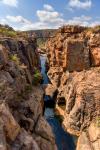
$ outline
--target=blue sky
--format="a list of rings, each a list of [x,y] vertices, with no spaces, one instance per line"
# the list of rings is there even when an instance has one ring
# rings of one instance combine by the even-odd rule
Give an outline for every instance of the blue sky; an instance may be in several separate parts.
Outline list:
[[[57,28],[65,24],[72,24],[76,25],[76,24],[80,25],[89,26],[94,26],[100,24],[100,0],[0,0],[0,23],[3,24],[7,24],[13,27],[14,29],[19,30],[41,29],[50,28]]]

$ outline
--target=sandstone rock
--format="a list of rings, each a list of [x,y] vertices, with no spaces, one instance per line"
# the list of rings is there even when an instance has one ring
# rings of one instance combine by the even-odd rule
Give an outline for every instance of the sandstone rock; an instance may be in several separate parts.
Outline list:
[[[91,53],[91,58],[92,66],[100,66],[100,48],[98,47],[94,48],[92,48]]]
[[[76,70],[77,71],[83,71],[81,70],[89,68],[90,64],[89,63],[89,50],[87,46],[85,46],[85,42],[86,41],[77,39],[72,40],[72,39],[70,40],[66,40],[64,43],[64,48],[66,51],[66,57],[65,62],[66,60],[66,66],[65,66],[67,70],[72,71]]]
[[[97,140],[96,141],[93,139],[97,139],[98,132],[98,131],[92,124],[92,127],[90,126],[92,121],[98,116],[100,116],[100,81],[100,67],[99,69],[100,63],[100,41],[100,33],[98,29],[94,33],[94,29],[75,26],[62,26],[64,27],[60,28],[53,38],[48,40],[47,44],[47,54],[49,67],[48,76],[53,86],[57,86],[58,90],[58,92],[56,104],[56,108],[58,113],[63,116],[63,122],[62,124],[65,130],[70,133],[79,136],[79,143],[77,147],[78,150],[85,149],[89,150],[96,149],[100,150],[100,147]],[[88,131],[89,136],[88,138],[87,133]],[[96,68],[91,68],[91,67],[95,67]],[[94,140],[95,142],[92,141]]]
[[[77,150],[86,150],[84,149],[88,150],[91,150],[91,147],[90,142],[88,138],[86,133],[84,131],[79,138],[78,141],[77,146]]]
[[[50,127],[46,121],[43,117],[43,106],[44,108],[43,95],[44,93],[42,89],[41,85],[35,86],[32,85],[33,78],[35,69],[40,69],[40,61],[39,56],[37,52],[37,49],[36,40],[27,39],[26,37],[23,41],[23,39],[15,38],[2,38],[4,39],[0,39],[0,43],[2,43],[0,55],[0,60],[2,69],[0,72],[0,117],[3,121],[3,125],[1,128],[1,122],[0,125],[0,138],[2,138],[2,140],[0,140],[0,149],[7,150],[5,149],[12,150],[20,150],[18,149],[27,150],[44,150],[44,148],[50,147],[50,150],[54,150],[55,144],[55,140],[52,132]],[[39,142],[37,142],[34,137],[33,139],[33,135],[34,133],[35,137],[39,136],[40,138]],[[6,50],[8,50],[7,53],[7,58],[6,55]],[[47,129],[51,131],[48,133]],[[37,129],[37,132],[35,132],[35,129]],[[44,126],[40,126],[39,123],[42,125]],[[8,57],[8,53],[9,55],[9,60]],[[44,138],[47,136],[47,139]],[[2,104],[2,100],[3,98],[3,102]],[[40,121],[38,120],[40,117]],[[4,131],[3,129],[4,126]]]
[[[18,39],[16,40],[12,39],[8,38],[10,39],[3,39],[1,40],[3,45],[9,50],[10,55],[12,55],[17,54],[17,55],[20,59],[20,61],[26,65],[31,72],[33,72],[33,67],[40,67],[40,65],[39,56],[37,52],[36,41],[32,40],[25,40],[27,41],[23,40],[18,40]]]
[[[68,25],[69,26],[64,26],[59,29],[59,32],[66,33],[64,32],[69,33],[79,33],[85,30],[85,27],[78,26],[74,26]]]
[[[62,74],[63,70],[62,68],[58,67],[51,67],[48,72],[48,76],[52,84],[53,85],[57,87],[60,85],[60,78]]]
[[[26,77],[29,83],[32,85],[32,77],[28,69],[25,69]]]
[[[89,61],[90,56],[89,51],[89,47],[87,37],[84,38],[84,32],[83,35],[80,33],[81,27],[80,28],[76,26],[66,26],[68,27],[63,27],[63,29],[64,31],[61,30],[59,34],[58,32],[55,37],[52,39],[48,41],[47,46],[48,60],[50,67],[62,67],[62,68],[64,71],[69,70],[71,72],[76,70],[77,71],[81,71],[90,67],[90,59]],[[72,33],[74,34],[71,34]]]
[[[45,89],[45,95],[47,95],[51,97],[52,98],[53,98],[57,90],[57,87],[52,85],[53,84],[48,84],[46,88]]]
[[[80,135],[81,130],[82,130],[87,127],[88,127],[93,118],[100,114],[100,110],[99,112],[100,106],[100,102],[99,100],[100,96],[99,92],[100,86],[100,77],[99,79],[100,68],[95,68],[88,71],[84,71],[79,73],[72,73],[69,78],[65,86],[61,87],[62,94],[62,98],[63,96],[65,100],[65,109],[62,111],[66,112],[64,114],[64,120],[63,124],[66,129],[70,132],[77,135]],[[57,103],[59,104],[59,99],[58,99]],[[91,73],[91,77],[90,75]],[[59,93],[58,96],[59,97]],[[60,91],[60,88],[59,89]]]
[[[49,125],[43,117],[39,117],[36,128],[35,127],[35,132],[39,135],[45,139],[50,141],[50,142],[54,144],[54,138],[53,133],[50,126]]]
[[[56,145],[45,139],[40,137],[41,136],[35,136],[35,139],[38,144],[41,148],[41,150],[44,150],[48,148],[48,150],[57,150],[57,149]]]
[[[0,106],[0,115],[3,121],[5,132],[6,130],[6,134],[7,138],[8,138],[13,141],[14,141],[20,131],[20,127],[13,117],[8,107],[9,106],[6,106],[3,102]]]
[[[0,150],[7,150],[6,139],[4,129],[3,121],[2,121],[0,117]]]
[[[28,133],[23,129],[21,129],[20,133],[17,138],[13,145],[12,144],[12,148],[10,149],[15,150],[19,149],[26,150],[40,150],[39,146],[38,145],[31,135]],[[18,143],[19,141],[19,145]]]
[[[77,146],[77,150],[84,150],[85,149],[90,150],[94,149],[92,150],[99,150],[100,148],[100,130],[98,126],[97,127],[96,123],[91,123],[91,124],[87,132],[82,132],[82,134],[80,136],[78,140]]]
[[[98,141],[96,140],[100,141],[100,125],[96,122],[99,121],[100,121],[100,118],[98,117],[97,117],[95,122],[92,122],[89,127],[88,132],[88,133],[90,137],[90,141],[93,142]],[[97,119],[98,119],[98,120],[97,121]]]
[[[8,60],[8,54],[6,49],[4,49],[6,48],[1,45],[0,46],[0,67],[7,64]]]

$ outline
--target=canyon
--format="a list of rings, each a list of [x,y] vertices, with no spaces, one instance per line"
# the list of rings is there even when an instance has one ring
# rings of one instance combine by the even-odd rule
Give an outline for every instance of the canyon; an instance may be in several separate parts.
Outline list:
[[[53,96],[57,93],[56,100],[56,104],[55,108],[57,112],[62,118],[62,126],[64,127],[65,131],[70,133],[79,137],[77,144],[77,150],[100,150],[100,41],[100,31],[99,27],[93,29],[77,26],[62,26],[57,32],[53,38],[48,40],[46,44],[47,48],[47,55],[48,59],[47,61],[49,65],[48,76],[51,82],[47,88],[46,91],[48,95]]]
[[[43,98],[44,92],[40,83],[42,78],[40,71],[41,69],[40,58],[38,53],[37,48],[36,38],[28,38],[27,36],[27,39],[23,38],[2,37],[0,40],[0,150],[20,150],[18,149],[25,150],[43,150],[47,148],[48,146],[48,150],[51,150],[56,149],[55,138],[50,126],[45,119],[43,115],[43,111],[44,105]]]
[[[56,138],[58,138],[69,133],[68,138],[70,139],[64,143],[71,145],[70,144],[73,135],[78,138],[76,145],[76,150],[100,150],[100,27],[93,28],[89,28],[78,26],[63,26],[54,32],[52,38],[47,38],[45,46],[45,61],[43,60],[43,56],[39,54],[37,43],[37,38],[34,33],[32,36],[26,33],[17,33],[11,28],[6,27],[6,34],[10,29],[9,35],[0,35],[0,150],[67,150],[71,150],[71,148],[63,147],[63,142],[61,149],[57,146],[61,141],[56,142]],[[55,120],[54,116],[51,121],[50,118],[46,118],[47,112],[46,114],[47,108],[46,107],[45,96],[49,97],[48,104],[53,103],[53,115],[54,115],[58,116],[61,120],[60,124],[57,118],[55,124],[51,123]],[[59,134],[63,132],[63,135]],[[13,34],[13,36],[9,36]]]

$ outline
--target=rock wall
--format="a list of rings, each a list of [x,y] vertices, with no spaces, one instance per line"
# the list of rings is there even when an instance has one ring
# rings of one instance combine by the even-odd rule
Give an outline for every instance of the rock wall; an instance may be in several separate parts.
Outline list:
[[[87,28],[76,26],[66,26],[59,29],[54,38],[48,40],[47,45],[48,64],[50,64],[49,67],[48,76],[51,82],[52,89],[53,93],[58,90],[58,93],[56,101],[56,109],[61,116],[63,116],[63,120],[62,124],[65,130],[72,134],[79,136],[79,138],[77,148],[79,150],[87,149],[91,150],[95,150],[100,149],[100,124],[96,123],[100,121],[100,31],[96,32],[93,32],[96,30]],[[93,135],[92,134],[93,130],[97,130],[97,133],[94,133],[95,141],[91,140]],[[91,125],[94,128],[89,132],[91,127]],[[89,131],[88,137],[86,135]],[[46,90],[48,91],[48,86]],[[94,124],[96,125],[94,127],[93,124]],[[49,88],[50,90],[50,86],[49,84]]]
[[[43,116],[43,95],[44,93],[40,85],[41,84],[34,85],[34,71],[36,70],[40,71],[40,61],[39,56],[37,50],[36,39],[29,39],[25,40],[19,39],[5,38],[1,38],[0,41],[0,150],[20,150],[18,149],[25,150],[43,150],[48,148],[48,150],[55,150],[56,146],[54,136],[50,126],[49,125],[46,121]]]

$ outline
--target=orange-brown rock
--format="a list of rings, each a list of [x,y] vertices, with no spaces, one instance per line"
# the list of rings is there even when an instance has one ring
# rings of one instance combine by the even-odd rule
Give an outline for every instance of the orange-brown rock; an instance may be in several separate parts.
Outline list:
[[[53,85],[55,86],[53,87],[58,87],[60,84],[60,79],[62,75],[63,71],[64,70],[60,67],[50,67],[49,71],[48,72],[48,76],[52,84]]]
[[[89,32],[87,28],[76,26],[65,26],[61,28],[60,28],[53,38],[49,39],[46,45],[47,45],[48,62],[51,68],[52,67],[61,67],[65,70],[69,70],[71,72],[76,70],[77,71],[81,71],[85,69],[87,69],[92,66],[100,66],[100,41],[99,43],[100,37],[100,32],[93,33],[92,28]]]
[[[100,68],[94,68],[87,71],[77,72],[70,74],[68,80],[67,78],[66,84],[60,87],[59,88],[58,100],[57,102],[58,106],[62,108],[63,103],[62,105],[63,100],[65,102],[64,104],[65,106],[63,110],[64,112],[64,119],[63,124],[66,130],[73,134],[80,135],[81,131],[88,127],[89,126],[91,122],[95,117],[100,115],[100,96],[99,92],[100,88]]]
[[[74,71],[74,70],[81,71],[81,70],[89,68],[90,64],[89,55],[89,48],[87,40],[87,37],[84,38],[84,33],[85,28],[74,26],[66,26],[62,28],[57,32],[55,37],[49,40],[48,40],[47,44],[48,62],[51,68],[52,67],[61,67],[65,70]],[[81,33],[82,31],[83,33]]]
[[[91,34],[89,42],[90,48],[90,55],[91,61],[91,65],[95,67],[96,66],[100,66],[100,41],[99,43],[100,37],[100,33],[96,33],[98,34]]]
[[[53,98],[56,91],[57,91],[57,87],[51,84],[48,84],[45,89],[45,95],[47,95],[51,97],[52,98]]]
[[[92,150],[91,149],[95,150],[99,150],[100,148],[100,126],[98,126],[96,122],[95,122],[91,123],[91,124],[89,128],[86,132],[82,132],[82,133],[78,140],[77,146],[77,150],[86,150],[84,149],[88,150]]]
[[[68,25],[70,26],[64,26],[59,29],[59,32],[61,32],[64,33],[62,32],[67,33],[80,33],[84,31],[85,29],[85,27],[79,26],[74,26]]]
[[[48,62],[49,66],[48,76],[52,84],[52,85],[56,85],[58,88],[58,93],[56,101],[56,109],[58,113],[62,116],[63,116],[63,121],[62,123],[65,130],[70,133],[79,136],[78,144],[77,146],[77,150],[81,150],[85,149],[90,150],[95,150],[100,149],[99,140],[100,133],[97,132],[100,130],[100,129],[93,126],[92,122],[95,122],[97,117],[99,117],[100,119],[100,31],[93,29],[76,26],[65,26],[61,28],[60,28],[53,38],[48,40],[47,45]],[[88,131],[88,135],[87,137],[87,133]],[[93,131],[95,130],[96,132]],[[94,139],[92,138],[95,137]]]

